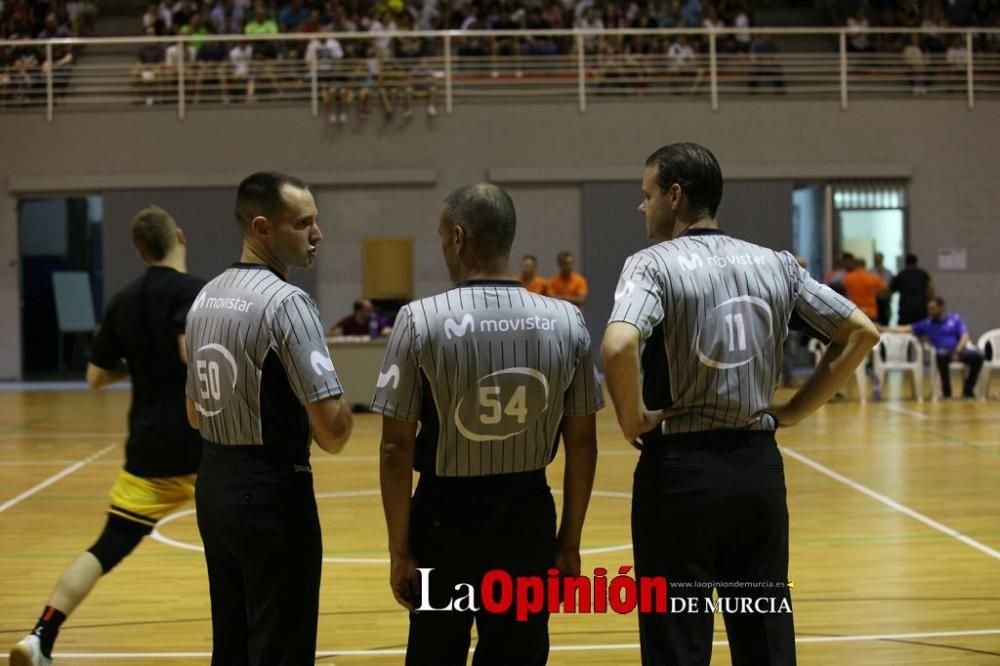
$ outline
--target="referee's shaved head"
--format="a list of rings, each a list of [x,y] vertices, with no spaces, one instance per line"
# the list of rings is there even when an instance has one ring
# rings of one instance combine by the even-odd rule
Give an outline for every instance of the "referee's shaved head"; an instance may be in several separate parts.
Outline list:
[[[461,227],[465,234],[465,241],[478,259],[486,261],[509,257],[516,230],[516,214],[514,204],[508,193],[498,186],[488,183],[479,183],[461,187],[450,194],[444,201],[442,213],[442,222],[450,228],[456,226]]]

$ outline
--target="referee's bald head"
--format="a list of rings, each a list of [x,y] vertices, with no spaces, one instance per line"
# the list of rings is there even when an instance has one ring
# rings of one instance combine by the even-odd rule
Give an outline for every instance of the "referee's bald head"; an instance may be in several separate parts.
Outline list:
[[[509,257],[516,231],[516,213],[513,201],[507,192],[498,186],[488,183],[479,183],[461,187],[450,194],[443,203],[441,217],[442,231],[452,234],[457,226],[461,231],[462,247],[460,251],[470,259],[481,262],[506,261]]]

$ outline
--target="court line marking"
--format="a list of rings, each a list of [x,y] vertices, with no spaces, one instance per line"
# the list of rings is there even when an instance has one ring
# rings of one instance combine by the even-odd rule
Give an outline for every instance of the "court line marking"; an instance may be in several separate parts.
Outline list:
[[[70,475],[107,453],[113,449],[118,447],[119,443],[114,443],[104,447],[95,453],[73,464],[36,485],[14,497],[0,505],[0,514],[65,477]]]
[[[154,526],[150,536],[154,540],[169,546],[193,552],[204,553],[203,545],[180,541],[167,536],[160,532],[160,528],[178,519],[196,514],[195,507],[178,511],[163,518]],[[375,558],[324,556],[322,560],[324,563],[343,564],[389,564],[390,560],[386,558]],[[374,489],[316,493],[316,499],[381,496],[380,490]],[[581,555],[585,555],[630,550],[633,546],[629,543],[602,547],[581,549]],[[626,492],[593,490],[591,494],[595,497],[606,497],[622,499],[631,499],[631,493]],[[552,494],[562,494],[562,489],[552,489]]]
[[[855,481],[788,447],[782,447],[782,452],[819,472],[864,494],[891,508],[982,552],[1000,561],[1000,552],[965,535],[941,523]]]
[[[796,636],[796,643],[830,643],[876,641],[892,641],[934,638],[968,637],[1000,634],[1000,629],[953,631],[835,636]],[[54,658],[77,659],[196,658],[210,658],[211,652],[128,652],[116,653],[60,652],[53,655]],[[639,643],[578,645],[554,645],[550,647],[550,652],[576,652],[599,651],[634,650],[641,648]],[[353,650],[318,650],[315,657],[344,656],[382,656],[405,655],[406,648],[391,648],[387,649]],[[713,640],[713,645],[722,646],[728,643],[725,639]],[[472,647],[468,652],[473,653],[476,648]]]
[[[910,416],[918,420],[927,421],[931,420],[931,417],[925,413],[909,409],[894,404],[886,405],[886,410]]]

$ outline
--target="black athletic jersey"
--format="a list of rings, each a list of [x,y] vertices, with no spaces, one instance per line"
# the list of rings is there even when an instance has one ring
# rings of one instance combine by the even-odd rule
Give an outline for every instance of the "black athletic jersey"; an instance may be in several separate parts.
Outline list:
[[[898,273],[890,282],[890,288],[892,292],[899,292],[898,322],[903,325],[926,319],[928,315],[927,305],[929,288],[931,283],[930,275],[920,267],[907,267]]]
[[[568,302],[533,294],[514,281],[474,281],[465,283],[444,293],[412,302],[400,310],[392,329],[371,410],[403,421],[420,421],[415,466],[420,473],[441,477],[476,477],[542,470],[554,458],[563,415],[580,416],[596,413],[603,405],[603,393],[594,373],[590,337],[579,309]]]
[[[269,452],[297,464],[307,464],[312,434],[304,404],[342,395],[343,391],[328,350],[316,303],[305,291],[289,283],[265,265],[237,263],[209,282],[195,300],[188,319],[186,340],[189,360],[187,394],[195,404],[202,437],[218,444],[269,447]]]
[[[191,428],[186,418],[185,395],[186,367],[180,357],[178,336],[184,333],[186,316],[192,303],[205,282],[199,278],[165,267],[149,267],[145,273],[113,297],[91,346],[89,362],[108,371],[118,367],[123,359],[127,365],[132,385],[132,402],[129,412],[129,433],[126,445],[125,471],[146,478],[178,476],[196,473],[199,463],[202,441],[197,430]]]

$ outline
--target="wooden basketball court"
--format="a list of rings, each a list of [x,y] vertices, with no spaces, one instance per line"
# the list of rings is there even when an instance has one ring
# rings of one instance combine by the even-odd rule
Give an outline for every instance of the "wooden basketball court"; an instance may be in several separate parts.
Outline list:
[[[791,568],[799,663],[808,665],[881,664],[1000,664],[1000,402],[830,404],[800,427],[781,431],[791,515]],[[0,634],[5,650],[30,630],[61,570],[96,538],[103,524],[108,490],[121,461],[128,391],[0,392],[0,590]],[[147,540],[106,579],[64,626],[54,653],[59,666],[107,664],[191,665],[208,663],[211,633],[207,583],[194,514],[181,513],[159,527],[164,541]],[[387,583],[386,540],[378,492],[378,418],[366,415],[357,419],[353,439],[341,457],[314,453],[315,482],[322,517],[326,555],[319,626],[319,664],[400,664],[405,646],[406,613],[393,602]],[[610,406],[599,416],[601,457],[583,545],[602,552],[584,555],[584,572],[631,563],[628,494],[637,453],[620,439]],[[639,656],[635,616],[601,615],[557,615],[551,620],[552,664],[637,664]],[[712,664],[730,664],[721,616]],[[548,473],[553,489],[561,486],[562,454]]]

